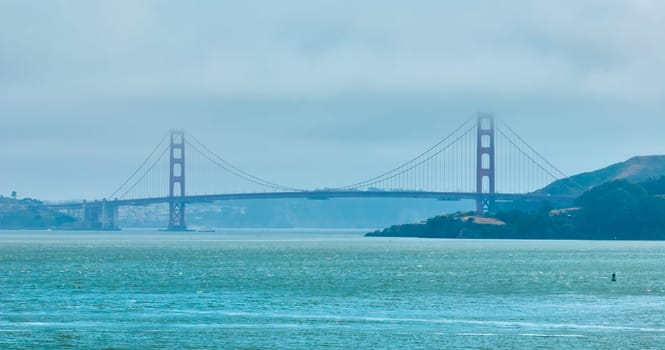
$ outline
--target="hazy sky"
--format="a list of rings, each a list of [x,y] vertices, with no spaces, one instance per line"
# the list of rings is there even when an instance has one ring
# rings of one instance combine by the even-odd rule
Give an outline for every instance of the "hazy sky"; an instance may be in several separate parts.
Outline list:
[[[286,185],[310,187],[343,185],[370,177],[407,160],[434,143],[478,111],[490,111],[510,125],[552,162],[570,174],[602,167],[638,154],[665,154],[665,0],[609,1],[310,1],[148,1],[0,0],[0,193],[54,199],[102,197],[116,188],[137,166],[170,128],[184,128],[241,168]]]

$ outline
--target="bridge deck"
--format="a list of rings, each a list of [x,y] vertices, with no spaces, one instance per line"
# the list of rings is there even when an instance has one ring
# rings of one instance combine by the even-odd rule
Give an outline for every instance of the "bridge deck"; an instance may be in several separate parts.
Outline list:
[[[322,190],[320,191],[274,192],[256,193],[215,194],[203,195],[191,195],[176,199],[188,203],[200,203],[230,200],[292,199],[299,198],[315,200],[325,200],[335,198],[412,198],[446,200],[453,200],[490,198],[496,200],[517,200],[524,199],[562,201],[576,199],[572,196],[535,194],[487,193],[443,192],[411,191],[356,191],[334,190]],[[120,206],[141,206],[164,203],[168,203],[172,199],[168,197],[157,197],[155,198],[147,198],[116,200],[106,200],[107,205]],[[60,209],[77,208],[83,205],[100,205],[105,201],[103,200],[85,202],[81,201],[62,203],[46,203],[45,205],[51,208]]]

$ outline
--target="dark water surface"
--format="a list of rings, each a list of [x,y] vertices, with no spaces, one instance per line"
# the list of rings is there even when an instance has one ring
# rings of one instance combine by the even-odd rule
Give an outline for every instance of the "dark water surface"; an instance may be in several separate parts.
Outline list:
[[[225,348],[256,349],[378,348],[401,349],[424,348],[636,348],[665,348],[665,242],[624,242],[480,240],[436,240],[384,238],[365,238],[357,231],[222,230],[216,233],[168,233],[141,231],[110,233],[27,232],[11,231],[0,232],[0,349],[51,349],[74,348],[100,349]],[[617,272],[617,282],[610,282],[611,273]]]

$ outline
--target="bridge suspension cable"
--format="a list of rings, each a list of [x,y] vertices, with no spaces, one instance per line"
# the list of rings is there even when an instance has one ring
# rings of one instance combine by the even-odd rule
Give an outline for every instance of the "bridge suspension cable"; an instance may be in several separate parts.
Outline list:
[[[160,160],[162,160],[169,149],[166,141],[170,135],[166,134],[139,166],[131,175],[107,198],[118,198],[122,199],[134,189],[138,186],[141,181],[156,167]],[[163,146],[164,148],[157,158],[154,159],[152,163],[149,163],[152,158]],[[147,164],[151,164],[147,168],[146,167]],[[136,180],[133,183],[132,180]]]
[[[508,141],[522,154],[527,157],[539,168],[550,176],[552,181],[556,180],[567,179],[566,184],[578,189],[586,189],[553,164],[526,141],[505,122],[501,122],[497,130]],[[526,147],[531,154],[517,145],[517,141]],[[507,132],[502,131],[505,128]]]
[[[499,128],[495,129],[512,145],[514,146],[516,150],[529,159],[533,164],[544,172],[548,175],[554,180],[558,179],[560,177],[551,173],[551,171],[542,165],[533,157],[517,145],[515,141],[514,141]]]
[[[476,125],[469,126],[474,118],[468,118],[451,133],[429,148],[415,157],[399,166],[385,172],[377,176],[349,185],[338,188],[344,190],[354,189],[376,185],[385,181],[394,179],[399,176],[411,171],[431,160],[435,157],[439,155],[444,151],[450,149],[457,142],[472,131]],[[442,145],[448,141],[450,142],[443,146]]]
[[[484,139],[479,139],[482,134],[474,132],[481,125],[469,118],[438,142],[411,159],[377,176],[346,186],[328,189],[344,191],[407,191],[451,193],[473,193],[478,191],[477,173],[479,166],[490,160],[482,159],[477,151]],[[236,166],[212,150],[192,134],[183,140],[189,151],[187,161],[188,195],[273,192],[308,192],[304,189],[279,184],[254,175]],[[505,123],[499,123],[494,129],[496,134],[492,142],[496,143],[496,193],[527,193],[543,187],[556,180],[568,177]],[[168,159],[164,161],[169,150],[168,134],[161,140],[133,173],[107,198],[130,199],[167,197],[169,192]],[[571,181],[567,184],[580,186]]]
[[[221,169],[242,179],[261,186],[276,190],[298,192],[305,191],[303,190],[292,187],[280,185],[253,175],[243,170],[232,164],[211,150],[195,137],[189,134],[186,144],[189,146],[206,159]],[[194,140],[190,143],[189,139]]]
[[[522,153],[527,156],[539,166],[542,170],[547,172],[554,178],[564,177],[568,177],[565,173],[558,168],[549,161],[537,151],[507,124],[505,123],[500,123],[500,126],[496,129],[509,140],[512,138],[503,132],[502,128],[506,128],[511,135],[518,140],[537,156],[539,160],[543,161],[546,164],[557,173],[556,175],[552,174],[546,169],[538,164],[537,160],[534,159],[527,155],[528,154],[513,142],[511,143]]]

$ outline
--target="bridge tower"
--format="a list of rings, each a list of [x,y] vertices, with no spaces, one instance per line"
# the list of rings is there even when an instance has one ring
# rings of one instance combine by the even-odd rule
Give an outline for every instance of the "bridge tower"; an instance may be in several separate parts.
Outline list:
[[[170,137],[170,162],[169,195],[169,216],[168,231],[187,231],[185,219],[185,164],[185,138],[184,131],[180,130],[172,130]]]
[[[494,116],[491,114],[479,113],[477,125],[477,157],[476,178],[477,182],[476,191],[478,196],[476,200],[476,213],[481,214],[490,211],[494,204],[494,200],[492,196],[495,192],[495,139]]]

